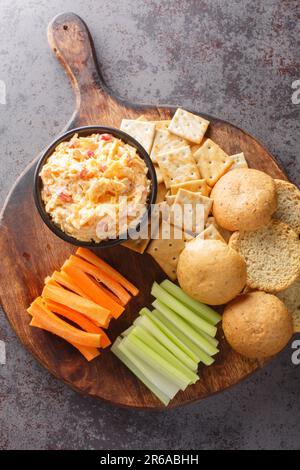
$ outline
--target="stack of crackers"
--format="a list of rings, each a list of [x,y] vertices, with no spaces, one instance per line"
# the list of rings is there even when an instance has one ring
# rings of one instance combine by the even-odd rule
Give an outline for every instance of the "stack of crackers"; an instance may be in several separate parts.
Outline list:
[[[162,217],[161,224],[158,230],[162,236],[156,236],[154,240],[149,239],[128,240],[123,245],[142,254],[146,250],[158,263],[165,272],[172,280],[176,280],[176,271],[178,258],[186,243],[191,239],[197,236],[228,241],[230,234],[218,228],[213,217],[211,217],[212,203],[210,196],[211,189],[226,172],[236,168],[249,168],[243,153],[230,156],[216,143],[209,138],[204,138],[210,123],[202,117],[180,108],[175,113],[172,120],[152,121],[146,120],[145,116],[141,116],[136,120],[123,119],[120,128],[141,143],[150,156],[156,170],[158,185],[158,192],[157,203],[168,205],[170,209],[167,221]],[[191,230],[182,234],[182,236],[174,235],[176,224],[176,213],[171,209],[179,206],[184,207],[185,203],[192,207],[191,220]],[[204,226],[198,226],[194,224],[195,214],[198,209],[203,209]],[[167,223],[175,226],[167,238],[165,231]]]

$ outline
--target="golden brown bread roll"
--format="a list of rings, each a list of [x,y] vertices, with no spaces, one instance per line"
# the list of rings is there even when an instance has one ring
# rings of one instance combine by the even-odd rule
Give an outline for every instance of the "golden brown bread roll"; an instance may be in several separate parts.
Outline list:
[[[211,195],[214,201],[213,208],[213,214],[218,225],[230,231],[253,231],[268,223],[271,219],[272,214],[277,210],[277,196],[275,182],[271,177],[263,172],[253,169],[236,169],[223,176],[217,183],[213,189]]]
[[[246,265],[243,259],[238,253],[223,242],[218,240],[205,240],[198,238],[187,243],[185,248],[180,255],[177,268],[177,273],[179,284],[186,293],[197,300],[210,305],[221,305],[226,303],[237,296],[241,292],[245,285],[247,277],[246,269]]]
[[[233,349],[245,357],[254,358],[263,358],[270,357],[278,353],[287,345],[293,334],[293,327],[292,318],[283,302],[274,295],[257,291],[251,293],[245,294],[238,297],[226,306],[223,316],[223,331],[228,342]]]

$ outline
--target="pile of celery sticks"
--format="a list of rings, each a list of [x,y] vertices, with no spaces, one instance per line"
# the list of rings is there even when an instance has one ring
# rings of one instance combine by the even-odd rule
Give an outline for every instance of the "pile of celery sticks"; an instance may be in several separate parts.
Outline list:
[[[184,390],[191,384],[196,383],[199,378],[197,371],[200,362],[209,367],[214,361],[214,357],[218,352],[218,342],[215,338],[217,331],[217,325],[221,319],[220,315],[208,306],[193,299],[185,293],[180,287],[168,280],[164,280],[161,284],[154,283],[151,292],[155,299],[153,303],[154,311],[144,308],[140,311],[140,315],[134,322],[132,326],[122,333],[121,337],[117,338],[111,349],[114,354],[152,391],[163,404],[168,405],[171,399],[176,395],[179,390]]]

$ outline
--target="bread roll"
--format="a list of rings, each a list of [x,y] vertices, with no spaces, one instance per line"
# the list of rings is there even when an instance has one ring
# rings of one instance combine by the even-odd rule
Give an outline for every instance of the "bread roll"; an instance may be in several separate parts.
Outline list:
[[[230,231],[253,231],[268,223],[271,219],[272,214],[277,210],[277,195],[274,180],[268,175],[260,171],[252,169],[236,169],[223,176],[217,183],[213,189],[211,196],[214,200],[213,209],[213,214],[218,225]]]
[[[177,273],[179,284],[186,293],[197,300],[210,305],[221,305],[228,302],[239,294],[245,285],[247,276],[246,269],[246,265],[243,259],[237,252],[221,241],[217,240],[204,240],[198,238],[186,244],[185,248],[180,255],[177,268]]]
[[[238,297],[226,306],[223,316],[223,331],[228,342],[233,349],[245,357],[260,359],[273,356],[279,352],[287,345],[293,334],[293,329],[292,318],[283,302],[274,295],[256,291],[248,294],[242,295]]]

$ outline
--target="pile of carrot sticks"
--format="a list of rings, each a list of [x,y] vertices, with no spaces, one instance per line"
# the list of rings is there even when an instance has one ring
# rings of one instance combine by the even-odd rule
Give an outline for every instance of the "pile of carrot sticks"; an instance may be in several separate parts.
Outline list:
[[[89,361],[100,355],[100,350],[109,346],[112,343],[104,330],[108,328],[111,318],[117,319],[124,311],[126,306],[133,296],[138,294],[138,289],[115,269],[88,249],[80,248],[63,265],[60,271],[55,271],[51,277],[47,277],[41,296],[35,299],[27,310],[32,317],[30,325],[50,332],[62,338],[71,344]]]

